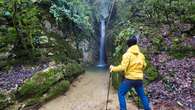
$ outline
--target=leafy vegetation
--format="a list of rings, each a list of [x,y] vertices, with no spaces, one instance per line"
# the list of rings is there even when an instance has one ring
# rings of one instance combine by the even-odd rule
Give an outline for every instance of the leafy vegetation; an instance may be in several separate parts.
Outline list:
[[[84,68],[80,66],[82,55],[79,44],[82,40],[88,38],[93,31],[91,24],[91,10],[87,4],[83,1],[79,0],[70,1],[72,0],[51,0],[53,1],[45,0],[0,0],[0,70],[10,70],[10,66],[14,68],[18,65],[32,65],[38,65],[46,62],[55,62],[56,66],[57,64],[63,65],[56,68],[52,68],[47,71],[34,74],[30,79],[26,79],[22,85],[18,88],[17,87],[16,99],[10,99],[13,101],[20,101],[20,103],[25,103],[26,106],[30,106],[41,103],[45,101],[49,100],[66,91],[73,79],[74,79],[79,75],[84,72]],[[0,99],[0,110],[10,105],[7,99],[2,96]],[[46,26],[45,21],[47,24]]]
[[[146,85],[152,82],[153,81],[158,80],[156,79],[160,79],[159,73],[157,69],[147,60],[147,65],[146,69],[144,73],[145,73],[145,80],[144,81],[145,85]]]
[[[93,29],[90,23],[90,19],[91,11],[88,5],[83,1],[73,0],[75,1],[61,0],[56,1],[40,0],[1,0],[0,5],[2,6],[0,9],[0,22],[1,20],[0,27],[0,51],[3,56],[0,62],[1,69],[5,66],[11,67],[9,66],[16,64],[30,64],[47,58],[49,53],[49,59],[52,58],[59,62],[64,62],[72,60],[77,60],[81,57],[80,51],[77,55],[75,51],[79,51],[79,44],[83,39],[88,38],[84,36],[90,36]],[[66,30],[63,32],[65,37],[58,34],[46,31],[46,30],[43,23],[46,20],[52,23],[52,25],[56,25],[61,30]],[[67,44],[66,39],[71,42],[75,42],[76,50],[73,45]],[[59,51],[52,52],[50,51],[56,49]],[[55,41],[50,40],[53,38]],[[54,42],[56,47],[53,46]],[[68,53],[73,53],[71,55]],[[65,57],[61,57],[65,55]],[[7,59],[9,56],[9,60]]]
[[[68,18],[69,19],[73,21],[73,23],[79,24],[79,25],[84,27],[85,26],[87,27],[85,28],[90,28],[89,20],[89,16],[91,12],[89,8],[86,4],[86,3],[81,1],[75,0],[59,0],[55,1],[53,0],[52,2],[52,6],[50,8],[50,13],[52,13],[58,23],[64,22],[63,21],[63,20]]]

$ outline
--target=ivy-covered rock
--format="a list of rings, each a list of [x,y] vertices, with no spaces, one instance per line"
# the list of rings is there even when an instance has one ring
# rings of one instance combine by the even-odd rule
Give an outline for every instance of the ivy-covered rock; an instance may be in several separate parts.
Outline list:
[[[53,85],[53,84],[57,82],[61,79],[63,78],[63,74],[62,71],[61,71],[57,69],[49,69],[49,70],[45,72],[41,72],[36,74],[30,79],[25,82],[18,90],[17,98],[19,99],[23,99],[27,98],[36,97],[43,95],[44,93],[48,91],[49,87]]]
[[[67,91],[70,85],[69,81],[67,80],[63,80],[50,87],[47,93],[43,94],[43,96],[41,97],[36,97],[28,99],[25,101],[24,102],[24,106],[25,104],[24,108],[25,108],[36,105],[40,105],[40,104],[48,101],[57,96],[62,94],[63,93]]]
[[[46,94],[46,98],[47,100],[67,90],[69,86],[69,82],[71,81],[84,72],[84,70],[80,64],[74,63],[76,64],[71,63],[70,64],[57,66],[57,67],[50,68],[45,70],[38,73],[37,73],[29,79],[25,81],[23,85],[18,89],[16,94],[16,98],[20,101],[28,100],[29,103],[26,105],[32,105],[33,102],[41,97],[44,97]]]

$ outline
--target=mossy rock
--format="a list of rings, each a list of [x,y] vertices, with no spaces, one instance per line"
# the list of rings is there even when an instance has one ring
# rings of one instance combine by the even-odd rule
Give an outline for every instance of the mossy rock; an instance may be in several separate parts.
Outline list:
[[[79,62],[79,59],[82,58],[82,51],[79,49],[75,48],[74,44],[73,46],[74,41],[67,41],[67,39],[63,39],[62,37],[59,37],[59,35],[55,33],[52,32],[48,34],[49,42],[47,46],[49,47],[49,52],[51,52],[55,55],[52,55],[52,59],[54,59],[57,63],[61,63],[65,64],[69,63],[70,60],[74,60],[78,62]]]
[[[11,104],[11,97],[2,93],[0,93],[0,110],[4,110],[5,108]]]
[[[18,90],[16,94],[16,98],[21,101],[25,99],[40,97],[44,94],[48,92],[52,86],[58,83],[62,80],[71,81],[84,72],[84,70],[80,64],[78,64],[74,63],[76,64],[71,64],[59,66],[55,68],[51,68],[46,71],[44,71],[37,73],[32,77],[24,82],[24,83]],[[65,84],[65,81],[64,83],[60,83],[62,87],[63,86],[68,85],[70,84]]]
[[[47,93],[46,95],[45,93],[44,101],[48,101],[49,100],[56,97],[56,96],[60,95],[68,90],[69,86],[70,86],[70,82],[67,80],[64,80],[60,81],[60,82],[56,84],[51,87],[50,88],[48,92]]]
[[[24,107],[25,108],[35,105],[40,105],[41,103],[42,101],[43,103],[43,99],[40,98],[42,97],[33,97],[35,98],[31,98],[27,100],[25,100]]]
[[[84,73],[85,70],[84,69],[80,64],[74,63],[70,63],[66,65],[63,70],[64,71],[64,75],[65,79],[69,80],[70,81],[71,81],[76,77],[83,73]]]
[[[25,82],[18,90],[17,97],[19,99],[23,99],[33,97],[38,97],[42,95],[46,92],[48,91],[49,87],[53,85],[53,84],[57,82],[64,77],[63,72],[58,69],[49,69],[49,70],[45,72],[41,72],[36,74],[30,79]]]
[[[23,103],[23,108],[24,110],[28,110],[30,108],[34,108],[38,107],[45,102],[46,102],[58,96],[59,95],[60,95],[68,90],[69,86],[70,86],[70,82],[67,80],[62,80],[58,82],[54,85],[52,86],[51,86],[47,92],[47,94],[46,92],[43,96],[30,98],[26,100],[25,100],[21,103]]]

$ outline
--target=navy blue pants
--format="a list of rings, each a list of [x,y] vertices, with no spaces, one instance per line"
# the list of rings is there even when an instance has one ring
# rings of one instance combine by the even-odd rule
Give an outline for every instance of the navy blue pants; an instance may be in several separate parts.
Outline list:
[[[120,110],[127,110],[126,105],[126,101],[125,96],[126,94],[132,87],[135,88],[137,95],[139,96],[144,107],[144,110],[151,110],[151,108],[149,106],[149,101],[144,92],[143,81],[141,80],[133,80],[125,79],[121,82],[118,92],[118,97],[120,106]]]

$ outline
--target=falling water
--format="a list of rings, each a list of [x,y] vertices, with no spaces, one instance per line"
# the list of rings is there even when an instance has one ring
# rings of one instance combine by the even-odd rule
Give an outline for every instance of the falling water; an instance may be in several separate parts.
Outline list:
[[[101,33],[100,41],[99,56],[99,62],[97,66],[100,67],[105,67],[106,66],[105,59],[105,19],[102,18],[100,21],[101,25],[100,27]]]
[[[106,19],[109,15],[109,7],[111,6],[112,0],[97,0],[98,4],[98,9],[100,21],[100,31],[101,29],[100,33],[101,31],[100,41],[99,56],[99,62],[97,66],[100,67],[106,67],[105,58],[105,25]]]

